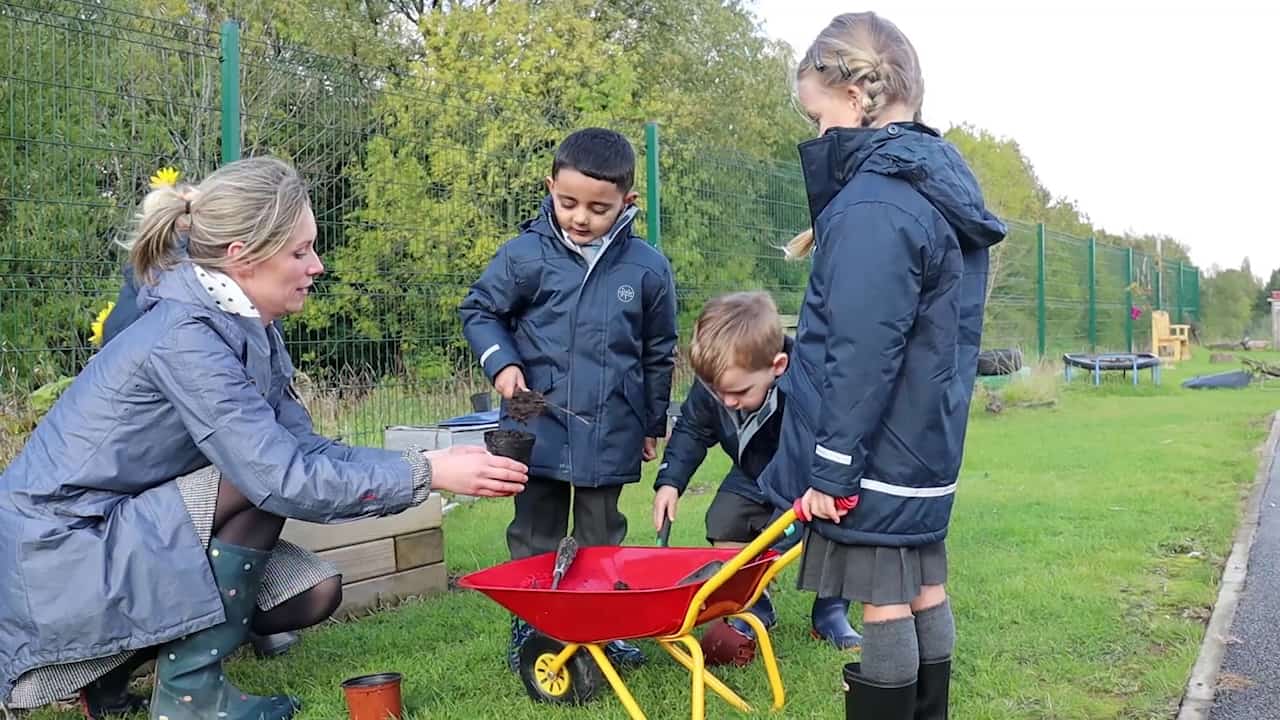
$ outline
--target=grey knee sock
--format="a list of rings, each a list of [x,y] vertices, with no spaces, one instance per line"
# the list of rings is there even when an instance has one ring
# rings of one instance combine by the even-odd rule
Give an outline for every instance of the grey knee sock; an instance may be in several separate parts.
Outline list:
[[[956,634],[953,614],[948,599],[937,605],[915,614],[915,626],[918,639],[920,661],[926,663],[944,660],[951,656],[954,648]]]
[[[877,684],[895,687],[910,683],[917,678],[920,657],[915,622],[911,617],[882,622],[864,623],[861,659],[862,673],[867,680]]]

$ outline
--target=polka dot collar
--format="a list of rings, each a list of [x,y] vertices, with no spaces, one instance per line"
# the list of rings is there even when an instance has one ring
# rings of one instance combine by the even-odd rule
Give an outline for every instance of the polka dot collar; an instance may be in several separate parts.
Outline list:
[[[260,314],[238,284],[228,276],[215,270],[207,270],[197,265],[193,265],[197,277],[201,284],[214,300],[216,305],[228,313],[249,318],[259,318]]]

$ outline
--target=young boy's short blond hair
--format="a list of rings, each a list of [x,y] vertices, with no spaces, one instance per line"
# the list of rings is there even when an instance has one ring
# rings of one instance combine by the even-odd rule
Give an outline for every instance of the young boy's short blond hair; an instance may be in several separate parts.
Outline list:
[[[762,370],[771,367],[777,354],[784,350],[784,337],[779,314],[775,303],[769,293],[762,291],[742,291],[717,296],[706,303],[695,322],[690,350],[690,361],[695,374],[704,382],[714,385],[729,368],[736,367],[749,371]]]

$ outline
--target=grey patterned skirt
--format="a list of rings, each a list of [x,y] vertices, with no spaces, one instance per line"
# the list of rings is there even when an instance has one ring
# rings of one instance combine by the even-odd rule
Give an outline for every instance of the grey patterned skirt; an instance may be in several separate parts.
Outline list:
[[[919,595],[921,586],[946,584],[947,576],[947,555],[944,541],[917,547],[891,547],[846,545],[829,540],[810,528],[806,531],[798,581],[799,588],[816,592],[819,597],[840,597],[853,601],[879,606],[909,603]]]
[[[133,653],[129,651],[115,655],[35,668],[19,676],[6,704],[11,709],[29,709],[74,696],[82,688],[128,660]],[[277,544],[268,562],[257,597],[259,610],[268,610],[338,574],[337,568],[313,553],[281,539]],[[216,468],[209,466],[176,480],[183,501],[203,545],[207,547],[211,537],[215,508],[221,476]]]

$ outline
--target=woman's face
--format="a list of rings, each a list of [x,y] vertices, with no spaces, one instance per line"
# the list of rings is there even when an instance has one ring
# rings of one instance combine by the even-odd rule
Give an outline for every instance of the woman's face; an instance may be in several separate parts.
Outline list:
[[[315,278],[324,272],[324,266],[314,249],[317,228],[312,211],[308,206],[299,218],[289,239],[281,250],[266,260],[246,268],[233,267],[229,272],[258,310],[265,325],[284,315],[298,312],[302,309]],[[243,249],[243,243],[233,243],[227,251],[232,257]]]
[[[860,101],[860,92],[856,86],[832,87],[823,83],[817,73],[810,72],[804,75],[797,84],[797,94],[800,105],[812,123],[816,124],[818,136],[822,136],[829,129],[833,127],[858,128],[862,126],[863,118]]]

